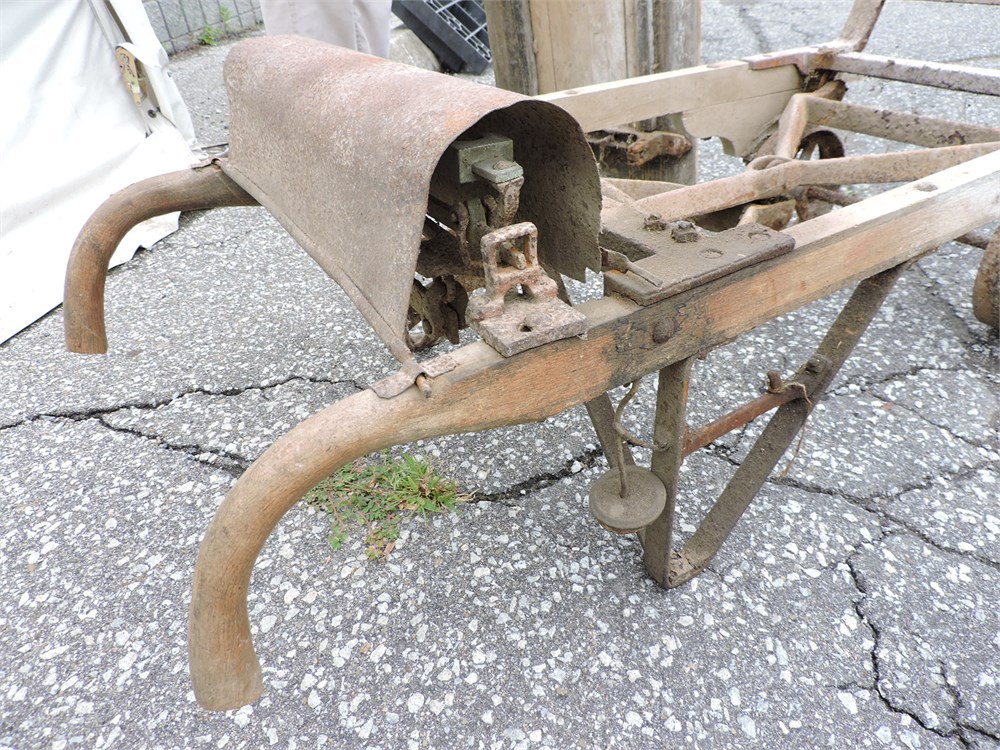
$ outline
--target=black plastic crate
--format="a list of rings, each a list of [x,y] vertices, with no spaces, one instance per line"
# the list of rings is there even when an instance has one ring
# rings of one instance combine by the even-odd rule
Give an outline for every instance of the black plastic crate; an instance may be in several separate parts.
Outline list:
[[[480,74],[492,62],[484,8],[482,0],[392,0],[392,12],[431,49],[448,71]]]

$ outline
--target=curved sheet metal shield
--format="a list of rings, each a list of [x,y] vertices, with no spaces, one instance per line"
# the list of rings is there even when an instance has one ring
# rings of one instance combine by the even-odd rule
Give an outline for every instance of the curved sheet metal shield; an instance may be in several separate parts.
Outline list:
[[[271,212],[324,270],[342,286],[398,360],[411,359],[403,338],[411,286],[418,255],[431,178],[438,161],[450,144],[475,124],[514,140],[516,161],[524,168],[525,180],[516,221],[532,221],[539,229],[539,254],[542,262],[573,278],[581,279],[587,267],[599,269],[598,235],[601,197],[596,164],[577,123],[561,108],[520,95],[413,68],[299,37],[279,36],[247,39],[233,47],[224,69],[231,108],[230,151],[226,172]]]

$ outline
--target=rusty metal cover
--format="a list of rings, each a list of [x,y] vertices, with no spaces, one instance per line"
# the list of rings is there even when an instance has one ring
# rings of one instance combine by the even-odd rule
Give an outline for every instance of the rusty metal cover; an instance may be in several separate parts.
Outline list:
[[[539,229],[539,252],[542,262],[573,278],[582,279],[586,268],[600,268],[598,241],[601,199],[598,174],[592,153],[576,121],[559,107],[516,94],[413,68],[300,37],[276,36],[248,39],[235,45],[225,65],[225,82],[230,101],[230,152],[225,171],[272,213],[323,269],[342,286],[398,360],[411,358],[403,339],[407,310],[432,173],[447,147],[475,124],[514,140],[516,161],[524,168],[525,180],[516,221],[532,221]]]

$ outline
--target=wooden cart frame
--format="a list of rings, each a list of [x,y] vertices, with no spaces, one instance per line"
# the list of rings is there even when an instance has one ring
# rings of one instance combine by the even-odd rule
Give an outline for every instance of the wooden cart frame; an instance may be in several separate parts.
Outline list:
[[[585,320],[583,332],[505,356],[482,341],[403,370],[391,380],[326,407],[279,439],[244,473],[220,507],[202,543],[196,567],[190,616],[190,665],[197,698],[207,709],[228,709],[254,701],[263,691],[263,680],[251,637],[246,597],[256,557],[279,520],[314,484],[354,459],[391,446],[438,436],[542,420],[579,404],[586,404],[609,462],[620,469],[623,490],[629,482],[630,437],[606,392],[657,371],[659,380],[651,470],[667,494],[662,510],[639,530],[646,569],[659,584],[670,588],[694,577],[709,562],[792,441],[905,267],[944,242],[959,238],[984,247],[988,239],[972,231],[1000,218],[1000,129],[885,112],[842,102],[841,72],[1000,96],[1000,72],[872,56],[862,52],[882,7],[878,0],[856,0],[841,36],[827,44],[540,96],[566,110],[588,131],[667,114],[681,115],[691,135],[722,137],[733,152],[756,154],[744,174],[691,187],[606,183],[602,236],[606,296],[573,307]],[[692,359],[776,317],[852,285],[856,290],[812,357],[785,381],[774,375],[768,393],[712,424],[692,432],[684,419]],[[108,260],[123,233],[141,219],[167,211],[258,202],[230,178],[224,158],[190,171],[147,181],[111,198],[91,219],[74,248],[67,276],[65,319],[68,348],[75,351],[104,352],[103,290]],[[699,527],[681,549],[674,549],[672,535],[678,475],[683,456],[774,408],[767,427]],[[866,157],[844,157],[815,131],[834,127],[921,145],[921,150]],[[842,200],[831,185],[906,182],[862,201]],[[700,233],[686,221],[694,216],[718,216],[727,211],[738,213],[738,225],[716,234]],[[984,272],[976,309],[996,309],[996,272]],[[803,144],[819,146],[823,160],[798,160]],[[845,205],[825,213],[812,212],[818,199]],[[644,231],[659,238],[642,253]],[[1000,253],[1000,239],[992,240],[987,259]],[[800,220],[784,226],[795,208]]]

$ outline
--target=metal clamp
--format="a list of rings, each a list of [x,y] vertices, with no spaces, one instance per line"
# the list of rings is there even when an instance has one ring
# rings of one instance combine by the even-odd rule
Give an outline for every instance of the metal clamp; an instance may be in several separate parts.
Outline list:
[[[537,228],[530,222],[522,222],[498,229],[484,236],[480,242],[485,274],[485,289],[477,292],[470,298],[466,316],[471,326],[492,347],[505,357],[554,341],[582,334],[587,328],[586,317],[558,298],[558,285],[538,263],[537,246]]]

